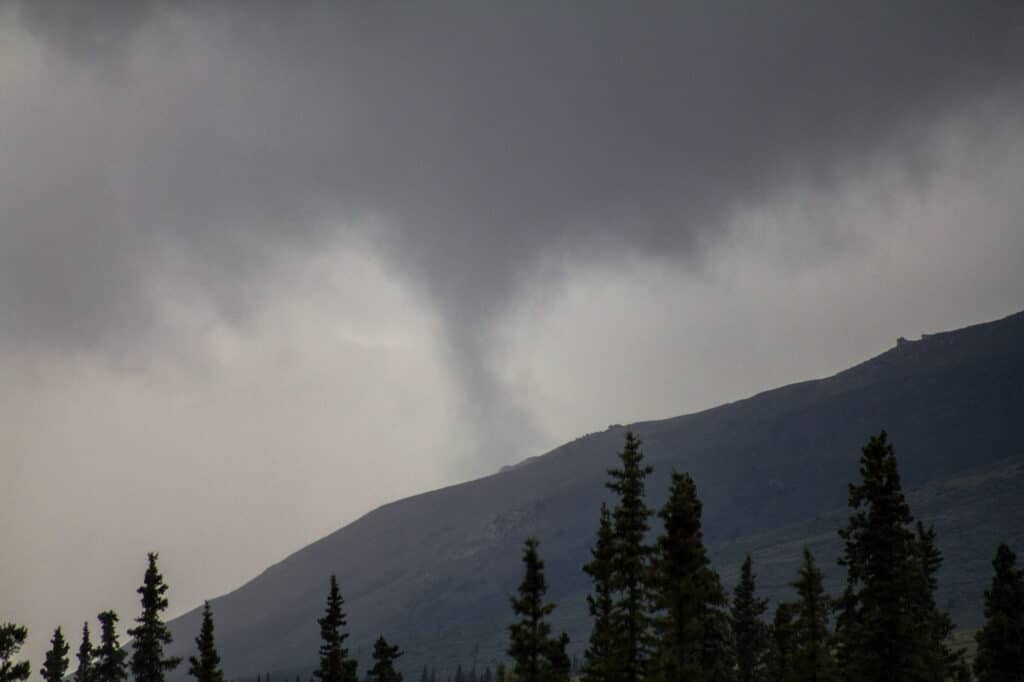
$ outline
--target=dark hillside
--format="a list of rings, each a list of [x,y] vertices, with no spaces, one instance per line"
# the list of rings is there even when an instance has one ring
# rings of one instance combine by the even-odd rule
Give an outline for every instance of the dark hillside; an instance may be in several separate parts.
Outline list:
[[[672,467],[692,472],[705,505],[705,530],[714,561],[730,589],[743,554],[751,551],[766,594],[780,595],[795,574],[802,543],[813,545],[833,586],[838,580],[836,530],[845,519],[846,485],[854,478],[859,449],[868,436],[885,427],[892,437],[915,513],[937,525],[939,545],[947,555],[940,598],[962,626],[977,625],[991,552],[1000,538],[1024,548],[1024,313],[998,321],[900,343],[882,355],[829,378],[791,385],[696,414],[631,425],[645,440],[645,451],[656,470],[648,488],[651,505],[662,503]],[[407,650],[402,666],[417,674],[423,665],[492,665],[504,649],[509,595],[518,579],[520,544],[528,534],[540,536],[552,597],[559,603],[555,625],[568,628],[577,650],[588,633],[584,597],[589,586],[580,568],[587,559],[606,473],[623,441],[623,426],[583,437],[499,474],[388,504],[272,566],[245,586],[214,601],[218,641],[229,678],[269,671],[309,671],[319,642],[315,619],[322,608],[329,573],[337,573],[348,606],[353,645],[365,661],[372,639],[382,632]],[[181,652],[197,632],[199,614],[196,610],[171,623]]]

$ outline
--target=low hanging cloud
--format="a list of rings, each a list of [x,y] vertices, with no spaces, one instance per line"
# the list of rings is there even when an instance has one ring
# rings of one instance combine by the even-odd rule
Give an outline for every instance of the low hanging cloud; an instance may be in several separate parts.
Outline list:
[[[484,363],[493,326],[544,255],[656,254],[692,264],[704,242],[725,233],[735,212],[798,183],[829,191],[884,152],[926,178],[932,161],[924,141],[937,120],[980,101],[1007,110],[1020,107],[1024,66],[1024,8],[1013,2],[832,4],[654,3],[640,12],[624,3],[447,3],[435,6],[315,2],[67,2],[36,0],[3,7],[5,97],[0,107],[5,159],[0,175],[4,223],[0,236],[0,343],[21,348],[127,357],[174,332],[156,312],[155,298],[175,294],[153,284],[178,278],[199,289],[222,318],[243,325],[274,288],[277,270],[352,234],[364,239],[430,300],[444,318],[449,360],[492,438],[529,426]]]

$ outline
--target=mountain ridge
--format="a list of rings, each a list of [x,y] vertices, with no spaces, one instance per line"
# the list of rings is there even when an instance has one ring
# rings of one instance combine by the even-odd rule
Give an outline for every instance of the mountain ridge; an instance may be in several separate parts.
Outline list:
[[[828,377],[791,384],[695,413],[628,425],[643,436],[648,459],[656,468],[647,489],[652,507],[662,501],[672,467],[693,472],[705,504],[705,531],[712,557],[728,586],[743,551],[752,551],[770,597],[786,591],[786,573],[797,564],[786,548],[809,538],[834,585],[835,529],[815,526],[844,519],[845,485],[854,478],[860,443],[883,427],[891,430],[909,494],[921,494],[945,480],[952,490],[969,490],[955,508],[959,517],[939,524],[939,546],[947,550],[942,533],[970,522],[975,532],[961,544],[977,553],[985,514],[983,494],[1012,501],[1024,484],[1015,467],[1024,462],[1024,437],[1012,426],[1024,410],[1024,315],[1023,311],[991,322],[901,341],[885,352]],[[577,653],[586,636],[585,579],[580,570],[593,537],[607,467],[613,465],[626,426],[616,426],[578,438],[491,475],[384,504],[272,565],[237,590],[212,600],[226,672],[237,678],[270,671],[308,672],[316,658],[316,626],[330,572],[337,573],[348,605],[353,648],[365,661],[370,638],[381,632],[404,647],[407,672],[418,671],[421,665],[492,664],[500,655],[508,613],[506,596],[517,579],[519,546],[525,535],[540,535],[556,609],[555,625],[569,629]],[[186,652],[198,624],[198,609],[171,621],[178,653]],[[946,573],[975,584],[984,567],[947,563]],[[994,466],[1006,475],[981,479],[982,492],[955,482]],[[965,623],[972,617],[966,588],[950,609]],[[941,519],[942,508],[933,494],[922,518]],[[1024,520],[1024,512],[1015,508],[1010,520]],[[981,447],[968,458],[961,450],[976,445]]]

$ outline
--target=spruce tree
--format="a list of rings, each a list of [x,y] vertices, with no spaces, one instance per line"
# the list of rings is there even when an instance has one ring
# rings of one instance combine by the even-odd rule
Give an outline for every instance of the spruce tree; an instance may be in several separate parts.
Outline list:
[[[693,479],[689,474],[673,472],[669,498],[659,515],[664,523],[664,530],[657,542],[653,568],[654,598],[659,614],[656,624],[658,635],[657,668],[655,679],[670,681],[679,680],[727,680],[733,677],[732,645],[727,611],[727,600],[718,575],[711,566],[704,546],[701,525],[702,508]]]
[[[614,534],[611,514],[606,504],[602,504],[596,541],[591,551],[592,559],[583,569],[593,580],[593,589],[587,597],[588,608],[592,619],[592,628],[589,642],[584,654],[582,679],[586,682],[617,682],[618,678],[615,666],[614,596],[613,585]]]
[[[161,613],[168,607],[168,601],[165,595],[168,588],[157,567],[158,554],[150,552],[148,556],[148,565],[143,584],[137,591],[141,596],[142,612],[136,620],[137,626],[127,632],[132,638],[133,652],[131,662],[131,668],[135,682],[164,682],[165,674],[175,669],[182,660],[177,657],[164,657],[164,646],[172,643],[172,637],[161,617]]]
[[[837,625],[839,663],[847,678],[869,682],[898,679],[905,680],[927,679],[924,661],[931,646],[928,628],[922,627],[921,598],[922,573],[917,559],[911,514],[903,494],[895,454],[883,430],[863,447],[860,462],[860,485],[849,485],[849,505],[852,511],[847,526],[838,533],[845,544],[840,562],[847,570],[847,586],[839,602]]]
[[[561,682],[570,680],[572,672],[572,661],[567,651],[570,641],[568,633],[562,632],[559,636],[550,640],[546,655],[548,667],[548,674],[547,679],[556,682]]]
[[[518,590],[518,596],[511,597],[511,605],[518,620],[509,626],[510,641],[508,651],[515,664],[514,669],[518,680],[525,682],[568,682],[569,674],[565,649],[569,637],[564,634],[553,638],[547,618],[555,608],[554,603],[546,603],[544,599],[547,589],[544,571],[544,564],[538,553],[538,541],[531,537],[525,541],[523,556],[524,576]]]
[[[10,623],[1,623],[0,628],[0,682],[24,682],[30,675],[31,667],[29,661],[18,661],[12,660],[17,656],[27,637],[27,628]]]
[[[915,611],[917,615],[917,625],[920,630],[922,643],[920,654],[915,664],[928,680],[954,680],[966,665],[966,653],[963,649],[954,650],[949,647],[949,639],[955,630],[955,626],[949,614],[938,608],[936,601],[938,585],[937,575],[942,563],[942,555],[935,542],[935,530],[918,521],[915,529],[914,554],[918,575],[915,585]]]
[[[381,634],[374,644],[373,656],[374,664],[368,675],[368,681],[373,682],[402,682],[403,676],[395,670],[394,663],[402,654],[398,645],[390,645]],[[427,672],[424,668],[424,677]]]
[[[1016,554],[1005,544],[999,544],[993,563],[994,574],[990,588],[984,592],[984,606],[985,624],[975,635],[978,646],[974,664],[974,672],[979,682],[1021,682],[1024,678],[1024,569],[1016,568]]]
[[[224,675],[220,665],[220,657],[215,645],[214,626],[212,612],[208,600],[204,602],[200,632],[195,641],[198,652],[198,657],[193,656],[189,658],[189,675],[193,676],[199,682],[224,682]]]
[[[78,666],[74,676],[74,682],[94,682],[94,678],[93,665],[95,653],[91,642],[88,622],[84,622],[82,630],[82,640],[76,657],[78,662]]]
[[[357,661],[351,657],[344,643],[349,634],[343,630],[347,624],[346,616],[343,610],[344,601],[339,591],[336,575],[331,574],[330,587],[324,616],[317,621],[320,626],[322,643],[319,650],[319,667],[313,674],[322,682],[358,682]]]
[[[615,662],[613,666],[617,676],[617,682],[640,682],[645,679],[652,649],[651,626],[651,595],[648,581],[652,549],[646,542],[651,510],[645,505],[645,480],[653,468],[644,464],[640,439],[628,430],[620,457],[621,466],[607,471],[611,479],[605,486],[619,497],[613,511],[614,549],[612,561],[612,586],[617,595],[613,610]]]
[[[765,680],[768,648],[767,627],[762,619],[767,607],[767,600],[756,596],[756,577],[753,571],[752,560],[749,553],[741,567],[740,579],[734,591],[730,617],[734,643],[738,682],[761,682]]]
[[[792,661],[796,645],[795,626],[794,621],[797,611],[797,605],[790,603],[781,603],[777,605],[769,632],[770,644],[767,671],[767,679],[773,682],[781,682],[789,678]]]
[[[806,546],[803,551],[803,562],[798,579],[793,585],[800,596],[796,606],[796,617],[793,626],[794,647],[791,654],[789,668],[786,679],[797,681],[830,682],[838,679],[838,672],[832,652],[832,638],[829,628],[831,601],[823,588],[823,575],[816,565],[812,554]]]
[[[70,648],[62,633],[61,628],[57,626],[51,640],[51,649],[47,652],[44,663],[40,671],[41,675],[46,682],[62,682],[69,665],[68,654]]]
[[[101,634],[99,647],[95,650],[94,673],[94,682],[123,682],[128,679],[127,666],[127,652],[122,647],[118,639],[116,628],[118,617],[114,611],[109,610],[97,615],[101,625]]]

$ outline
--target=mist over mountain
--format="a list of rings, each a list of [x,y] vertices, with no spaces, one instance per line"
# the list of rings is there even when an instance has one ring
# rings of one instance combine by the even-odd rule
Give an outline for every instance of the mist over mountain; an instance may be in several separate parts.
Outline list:
[[[898,342],[890,351],[828,378],[794,384],[695,414],[628,425],[641,436],[654,473],[648,480],[648,503],[655,508],[664,501],[672,469],[690,471],[704,503],[704,530],[714,564],[731,590],[744,554],[752,553],[762,592],[773,599],[788,598],[803,544],[820,556],[829,588],[836,591],[843,576],[835,561],[839,546],[836,530],[846,519],[846,485],[856,477],[859,449],[868,436],[886,428],[894,442],[911,508],[917,517],[935,525],[946,562],[940,577],[940,601],[961,627],[976,627],[981,617],[981,600],[993,548],[1001,540],[1021,547],[1024,536],[1024,312],[994,322]],[[383,632],[407,652],[401,663],[410,674],[426,664],[444,670],[459,664],[483,668],[504,658],[509,617],[508,598],[520,576],[519,554],[524,538],[537,535],[548,570],[549,596],[558,604],[552,624],[570,632],[573,652],[579,653],[590,630],[585,601],[590,582],[580,568],[588,559],[608,468],[614,464],[626,426],[613,425],[487,477],[401,500],[379,508],[273,566],[236,591],[212,600],[226,674],[237,679],[265,672],[306,676],[315,664],[320,616],[330,574],[336,572],[348,610],[352,649],[365,663],[374,637]],[[171,622],[177,654],[189,651],[199,623],[198,609]]]

